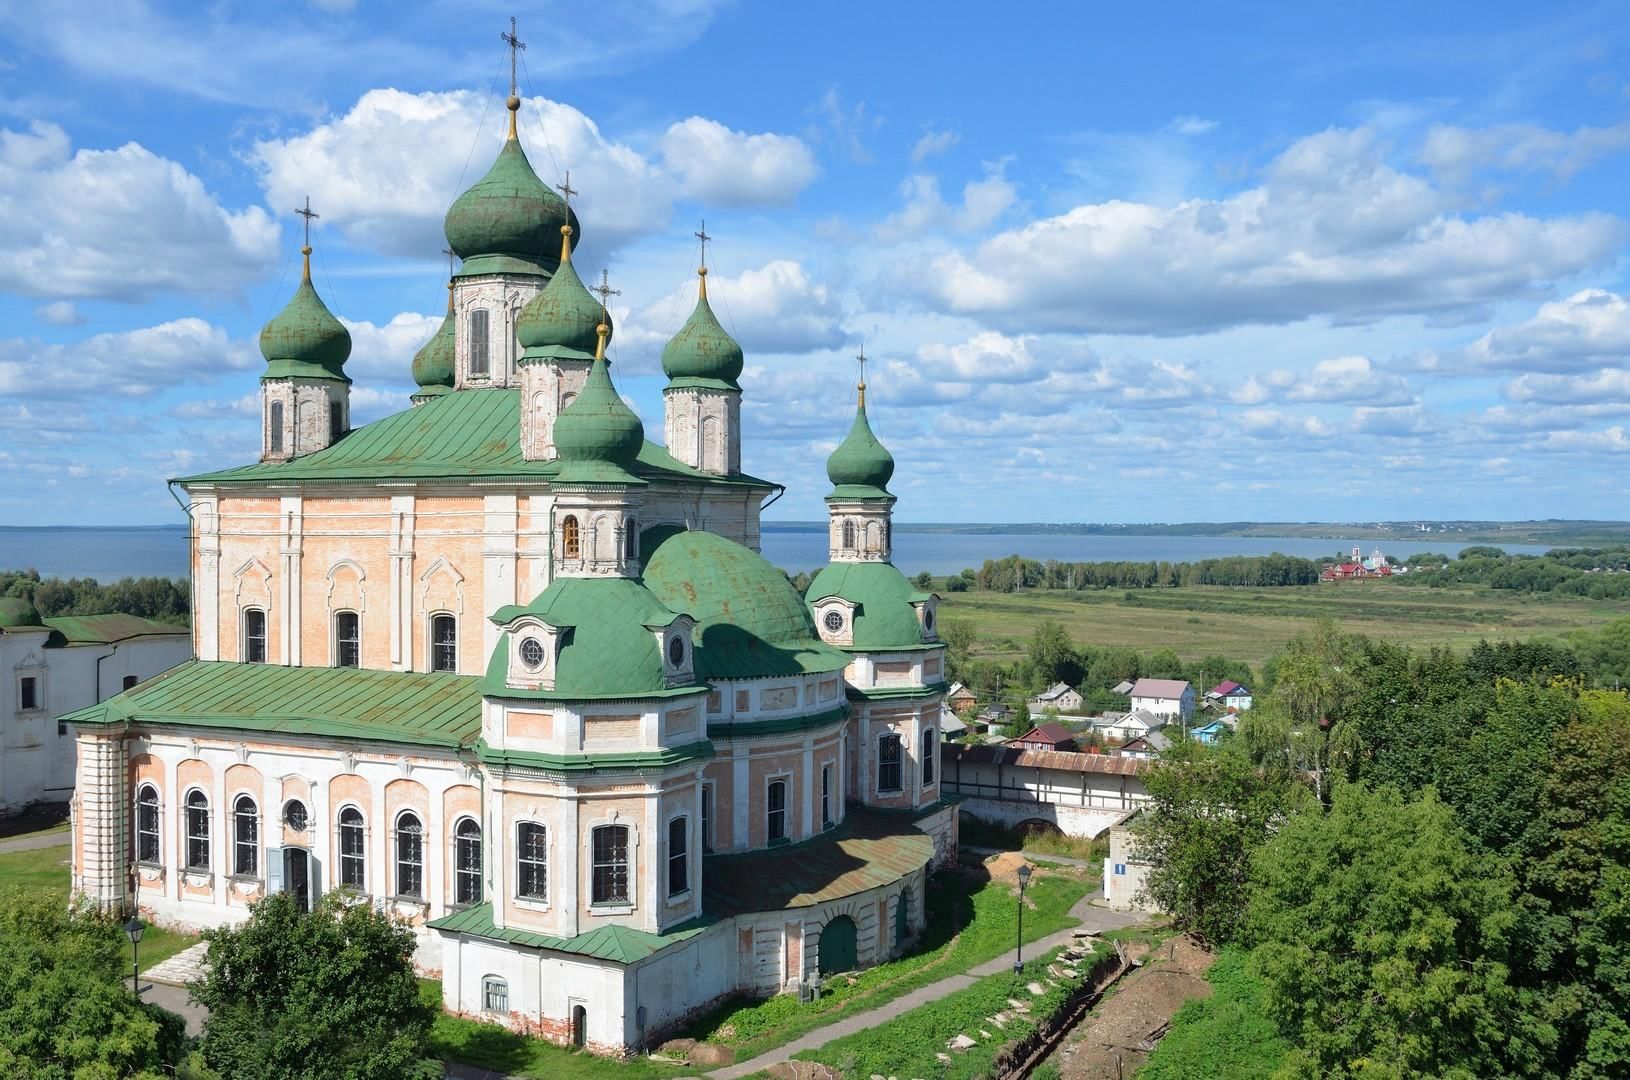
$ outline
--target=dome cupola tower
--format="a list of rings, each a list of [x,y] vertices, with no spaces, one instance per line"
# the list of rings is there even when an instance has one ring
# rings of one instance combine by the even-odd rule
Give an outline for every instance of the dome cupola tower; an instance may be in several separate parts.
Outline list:
[[[849,433],[828,458],[826,469],[834,490],[825,498],[829,508],[829,555],[831,562],[889,562],[891,558],[891,515],[895,497],[886,489],[896,467],[893,457],[871,431],[865,404],[864,353],[859,357],[862,373],[857,388],[857,410]]]
[[[702,243],[703,261],[698,271],[698,299],[691,316],[662,351],[662,366],[669,380],[664,392],[665,441],[670,454],[686,465],[714,475],[740,474],[741,389],[738,381],[744,367],[743,349],[721,326],[708,301],[705,244],[709,238],[704,227],[696,234]]]
[[[412,374],[417,387],[411,398],[412,405],[422,405],[452,390],[455,366],[455,318],[453,306],[453,283],[449,280],[447,311],[443,321],[435,334],[415,355],[412,365]]]
[[[514,326],[521,309],[543,287],[558,265],[553,253],[560,227],[576,223],[565,199],[539,180],[519,141],[517,117],[521,103],[515,78],[514,51],[525,46],[509,34],[513,75],[506,104],[509,114],[507,135],[497,159],[484,177],[457,198],[445,216],[444,229],[449,248],[463,261],[455,277],[455,388],[512,387],[516,382],[515,366],[520,353]]]
[[[314,288],[310,271],[310,222],[319,215],[310,209],[309,198],[305,207],[298,211],[306,220],[301,281],[288,305],[262,329],[258,343],[268,365],[261,379],[263,431],[262,462],[286,461],[333,445],[349,428],[349,392],[351,380],[343,371],[351,349],[351,338],[345,326],[332,314]]]
[[[523,350],[517,364],[521,395],[522,450],[526,460],[549,460],[556,456],[554,428],[562,413],[582,391],[599,344],[598,331],[603,325],[609,337],[612,327],[609,315],[580,279],[571,261],[572,225],[561,225],[560,262],[549,283],[528,302],[517,319],[517,338]]]

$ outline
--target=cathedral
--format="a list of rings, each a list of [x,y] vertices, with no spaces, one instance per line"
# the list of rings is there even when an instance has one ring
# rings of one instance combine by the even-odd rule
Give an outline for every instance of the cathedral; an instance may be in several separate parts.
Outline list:
[[[829,460],[830,559],[803,596],[758,552],[761,508],[780,486],[741,471],[741,350],[710,309],[703,265],[694,310],[663,349],[665,445],[654,444],[616,390],[607,356],[612,320],[572,264],[580,224],[568,201],[536,176],[518,137],[512,91],[508,135],[494,164],[446,213],[445,236],[458,259],[441,328],[414,357],[412,406],[367,426],[351,427],[348,332],[312,286],[309,254],[295,295],[262,332],[260,461],[179,479],[190,518],[194,659],[67,718],[76,736],[72,887],[95,904],[190,930],[240,921],[258,898],[284,891],[303,906],[336,891],[410,922],[420,970],[441,977],[445,1009],[611,1055],[653,1045],[689,1016],[730,995],[800,992],[824,976],[898,956],[923,928],[927,872],[956,855],[956,808],[940,793],[938,723],[945,682],[934,595],[918,590],[890,563],[893,459],[869,428],[862,380],[851,428]]]

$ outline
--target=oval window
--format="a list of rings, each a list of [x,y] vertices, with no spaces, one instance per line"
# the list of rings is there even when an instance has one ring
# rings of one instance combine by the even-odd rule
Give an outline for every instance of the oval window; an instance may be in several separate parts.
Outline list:
[[[544,648],[539,640],[529,636],[521,642],[519,649],[520,656],[523,664],[528,670],[536,670],[542,666],[545,657]]]
[[[924,627],[927,632],[932,633],[934,629],[935,616],[932,609],[925,609],[924,614]]]
[[[841,612],[834,610],[826,613],[824,617],[824,623],[826,628],[829,632],[836,633],[842,630],[844,623],[844,618]]]
[[[676,668],[682,666],[685,658],[685,643],[683,637],[676,635],[670,639],[668,647],[668,656],[670,664]]]
[[[284,823],[292,832],[304,832],[308,823],[308,813],[304,804],[296,800],[290,800],[284,808]]]

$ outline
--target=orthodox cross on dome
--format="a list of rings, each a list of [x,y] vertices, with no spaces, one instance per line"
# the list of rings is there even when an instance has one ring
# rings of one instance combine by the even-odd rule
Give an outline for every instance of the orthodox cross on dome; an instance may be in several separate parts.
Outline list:
[[[859,371],[859,377],[857,386],[858,394],[858,403],[860,407],[864,408],[866,387],[865,374],[866,357],[864,353],[864,347],[863,342],[857,357]]]
[[[577,189],[573,188],[570,183],[570,172],[569,169],[565,171],[563,182],[555,187],[562,193],[569,211],[572,197],[581,192]]]
[[[700,247],[700,262],[698,271],[699,279],[699,295],[701,299],[706,299],[706,276],[708,272],[706,262],[706,245],[713,237],[706,232],[705,220],[701,220],[699,231],[692,234],[699,239]]]
[[[517,66],[518,53],[526,49],[526,44],[519,39],[516,33],[517,26],[515,16],[510,16],[510,31],[501,33],[501,38],[509,46],[511,73],[510,90],[506,105],[510,112],[508,138],[513,139],[517,138],[516,117],[520,102],[518,95]]]
[[[457,257],[456,252],[449,248],[442,248],[441,252],[447,259],[450,279],[453,276],[455,268],[454,262]]]
[[[608,313],[609,296],[621,295],[621,290],[612,289],[609,285],[609,272],[603,269],[601,283],[589,290],[601,297],[603,315]]]
[[[320,214],[311,209],[309,195],[305,198],[305,204],[303,208],[296,208],[293,212],[303,217],[304,239],[303,247],[308,255],[310,250],[310,236],[311,224],[314,219],[320,218]]]

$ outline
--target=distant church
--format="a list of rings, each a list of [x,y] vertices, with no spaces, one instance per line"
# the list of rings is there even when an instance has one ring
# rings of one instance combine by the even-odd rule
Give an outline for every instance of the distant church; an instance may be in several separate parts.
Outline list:
[[[653,444],[614,387],[606,356],[610,318],[571,265],[579,224],[568,202],[538,179],[518,139],[513,91],[507,140],[489,172],[450,207],[444,231],[459,259],[442,327],[413,360],[413,407],[361,428],[350,427],[349,335],[312,286],[309,255],[294,298],[263,330],[261,461],[181,479],[190,515],[195,659],[68,718],[78,736],[72,887],[99,905],[194,929],[234,922],[268,892],[291,892],[302,904],[341,889],[414,923],[421,969],[442,976],[446,1009],[609,1054],[649,1045],[687,1016],[728,994],[792,992],[825,973],[865,966],[899,954],[922,929],[927,871],[956,856],[956,809],[940,797],[937,723],[946,686],[934,595],[917,590],[890,562],[893,459],[869,428],[862,381],[852,428],[829,460],[830,560],[803,597],[758,551],[761,506],[778,486],[740,471],[742,350],[712,314],[703,267],[694,311],[663,350],[666,447]]]

